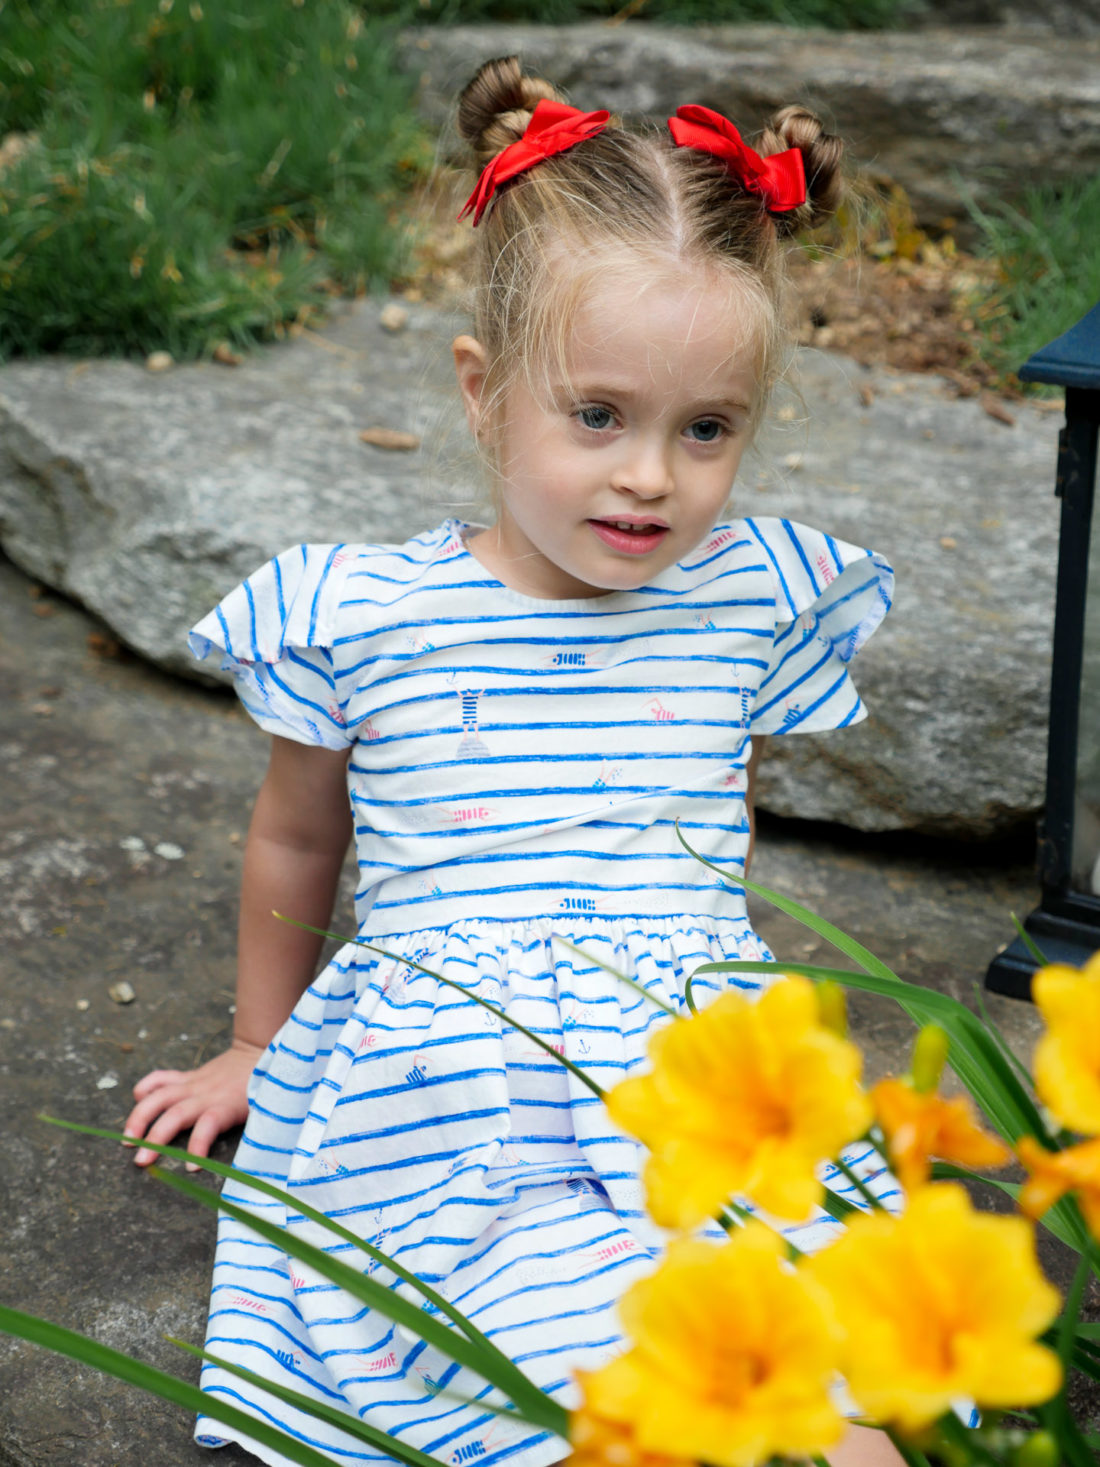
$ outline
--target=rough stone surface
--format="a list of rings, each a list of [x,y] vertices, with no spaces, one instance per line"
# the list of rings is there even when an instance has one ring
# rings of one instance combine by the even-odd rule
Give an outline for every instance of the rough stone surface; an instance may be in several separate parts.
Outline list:
[[[39,1112],[110,1128],[122,1125],[134,1082],[154,1066],[192,1067],[227,1042],[231,1020],[235,910],[247,809],[261,777],[266,743],[225,692],[165,677],[135,657],[98,655],[104,628],[66,600],[34,591],[19,571],[0,559],[0,1018],[0,1301],[85,1331],[193,1380],[197,1367],[162,1338],[167,1333],[201,1344],[214,1237],[214,1218],[141,1174],[109,1143],[81,1139],[41,1124]],[[1027,912],[1037,897],[1027,843],[968,851],[893,837],[860,837],[772,820],[762,825],[754,874],[839,923],[906,976],[968,1001],[994,950],[1010,936],[1009,911]],[[255,1460],[231,1447],[215,1459],[191,1444],[188,1414],[0,1334],[0,1463],[17,1467],[221,1467]],[[909,1022],[890,1003],[858,996],[852,1006],[853,1027],[874,1076],[904,1066],[911,1038]],[[792,960],[831,962],[834,957],[804,929],[763,908],[758,925],[777,953]],[[1032,1007],[990,995],[992,1011],[1022,1055],[1038,1034]],[[135,989],[135,1002],[119,1007],[107,990],[123,978]],[[1049,1251],[1048,1264],[1065,1283],[1065,1262]],[[348,921],[352,887],[346,882],[339,910]],[[155,854],[165,845],[182,849],[182,860]]]
[[[342,314],[323,334],[271,349],[234,371],[202,364],[152,378],[132,364],[45,360],[0,368],[0,542],[16,563],[95,610],[124,642],[165,667],[197,675],[185,647],[185,629],[257,563],[296,540],[403,540],[455,508],[468,513],[476,472],[459,447],[446,347],[451,321],[422,307],[400,337],[382,332],[374,304]],[[1052,490],[1058,415],[1024,404],[1011,428],[989,416],[976,400],[958,400],[938,379],[855,367],[840,357],[804,352],[797,368],[801,396],[780,392],[775,423],[742,473],[733,508],[740,513],[781,513],[882,551],[898,568],[897,608],[858,660],[858,680],[873,714],[871,724],[836,737],[778,739],[761,788],[761,804],[778,814],[837,821],[863,829],[909,828],[939,834],[983,837],[1033,815],[1042,798],[1057,509]],[[398,455],[370,448],[357,439],[365,421],[416,429],[426,447]]]
[[[352,537],[401,541],[442,518],[438,504],[430,504],[434,456],[441,445],[443,350],[437,315],[412,312],[409,327],[397,336],[380,328],[378,303],[341,308],[329,329],[259,352],[234,369],[203,363],[151,377],[138,363],[41,359],[0,368],[0,542],[20,565],[94,609],[127,643],[160,664],[194,673],[182,632],[236,581],[276,550],[305,539],[323,542]],[[422,452],[395,454],[361,443],[359,432],[373,426],[414,431],[431,446]],[[433,360],[438,368],[430,382],[420,380]]]
[[[1062,37],[1100,35],[1100,3],[1096,0],[1047,0],[1040,6],[1029,0],[932,0],[912,13],[909,23],[915,27],[1008,26],[1038,34]]]
[[[513,53],[566,89],[577,106],[662,117],[687,100],[715,108],[752,133],[780,106],[798,102],[817,110],[850,145],[851,156],[870,172],[903,185],[923,225],[937,228],[948,216],[967,227],[966,195],[987,200],[994,194],[1010,196],[1029,184],[1088,176],[1100,168],[1100,36],[1038,36],[1027,31],[928,29],[912,33],[804,31],[775,26],[659,27],[641,21],[614,26],[596,23],[565,27],[528,25],[426,29],[405,36],[405,64],[422,77],[422,111],[435,124],[448,119],[457,91],[485,58]]]
[[[751,491],[744,470],[738,508],[801,519],[885,554],[897,571],[895,608],[853,665],[871,714],[867,722],[839,736],[814,735],[774,740],[760,779],[760,803],[777,814],[834,820],[872,831],[903,827],[959,836],[987,836],[1009,827],[1042,801],[1058,520],[1053,484],[1059,416],[1032,405],[1017,406],[1011,428],[987,414],[976,400],[955,400],[936,379],[856,369],[839,357],[806,354],[798,368],[807,422],[775,425],[761,447],[769,464],[798,466],[764,474]]]

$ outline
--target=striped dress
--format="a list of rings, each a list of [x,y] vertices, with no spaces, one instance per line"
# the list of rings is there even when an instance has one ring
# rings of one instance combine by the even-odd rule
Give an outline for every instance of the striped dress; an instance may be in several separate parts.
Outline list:
[[[525,1036],[403,958],[445,975],[504,1010],[608,1087],[639,1068],[660,1010],[597,965],[607,963],[679,1007],[686,979],[705,961],[769,956],[750,926],[742,896],[680,848],[675,821],[695,847],[733,871],[742,870],[749,836],[744,799],[751,735],[841,728],[866,716],[846,665],[889,607],[893,573],[882,558],[787,520],[748,519],[721,525],[687,558],[641,589],[574,601],[530,599],[493,580],[465,548],[467,526],[454,520],[401,546],[297,546],[262,567],[193,629],[192,650],[221,655],[251,716],[273,734],[350,753],[348,781],[359,873],[357,930],[392,956],[344,946],[309,988],[255,1071],[238,1166],[275,1182],[384,1249],[445,1295],[544,1387],[571,1404],[571,1371],[599,1367],[620,1347],[614,1302],[651,1265],[663,1239],[643,1213],[640,1146],[616,1131],[595,1096]],[[207,1348],[276,1381],[361,1417],[448,1463],[544,1465],[566,1454],[562,1441],[440,1395],[439,1387],[477,1399],[486,1384],[222,1216],[214,1274]],[[351,1464],[389,1460],[210,1365],[203,1386]],[[324,1248],[333,1239],[293,1209],[230,1186],[225,1193]],[[235,1439],[273,1465],[286,1460],[202,1417],[196,1438],[208,1446]],[[818,1244],[833,1225],[825,1218],[792,1232],[802,1247]]]

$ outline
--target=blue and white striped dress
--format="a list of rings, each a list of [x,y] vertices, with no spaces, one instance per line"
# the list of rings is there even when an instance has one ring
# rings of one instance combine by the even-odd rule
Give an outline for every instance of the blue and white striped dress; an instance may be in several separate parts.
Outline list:
[[[681,850],[673,826],[724,867],[742,869],[749,836],[744,800],[751,735],[840,728],[866,716],[846,664],[888,609],[893,574],[882,558],[786,520],[749,519],[721,525],[687,558],[641,589],[575,601],[530,599],[493,580],[464,547],[466,526],[454,520],[401,546],[301,546],[281,554],[238,587],[191,634],[199,657],[218,649],[250,714],[269,732],[335,750],[347,748],[359,875],[358,932],[398,956],[345,946],[310,987],[258,1066],[238,1161],[373,1241],[443,1293],[543,1386],[570,1402],[571,1371],[603,1364],[620,1345],[613,1305],[663,1244],[643,1210],[640,1146],[615,1131],[598,1099],[528,1039],[400,957],[452,977],[540,1035],[607,1088],[642,1065],[657,1008],[554,939],[564,937],[676,1006],[700,963],[762,955],[740,895]],[[566,1453],[560,1440],[440,1396],[438,1386],[477,1398],[486,1385],[223,1216],[214,1273],[208,1349],[363,1418],[449,1463],[545,1465]],[[202,1385],[352,1464],[387,1459],[210,1365]],[[333,1240],[294,1211],[227,1187],[230,1195],[323,1247]],[[199,1441],[239,1440],[270,1464],[286,1460],[200,1417]],[[795,1235],[813,1246],[813,1224]]]

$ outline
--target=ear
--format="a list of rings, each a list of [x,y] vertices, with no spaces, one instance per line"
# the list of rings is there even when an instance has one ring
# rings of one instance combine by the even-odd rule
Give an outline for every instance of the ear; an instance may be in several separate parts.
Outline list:
[[[483,432],[482,402],[488,367],[488,356],[482,344],[472,336],[460,335],[453,340],[452,348],[458,385],[461,393],[470,429],[476,439]]]

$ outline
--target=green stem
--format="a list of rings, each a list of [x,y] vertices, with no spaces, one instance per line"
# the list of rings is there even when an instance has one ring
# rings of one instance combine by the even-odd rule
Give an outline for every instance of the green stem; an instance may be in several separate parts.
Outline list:
[[[949,1411],[937,1422],[937,1426],[944,1440],[960,1449],[970,1461],[985,1464],[985,1467],[1001,1467],[999,1459],[985,1444],[981,1436],[963,1423],[953,1411]]]
[[[824,1187],[824,1206],[836,1220],[841,1221],[854,1213],[861,1213],[860,1209],[828,1187]]]
[[[730,1199],[717,1215],[717,1220],[727,1233],[733,1233],[739,1225],[743,1225],[752,1220],[752,1214],[738,1203]]]
[[[876,1197],[848,1164],[839,1156],[833,1160],[833,1164],[850,1183],[872,1210],[886,1210],[880,1200]]]
[[[1057,1396],[1048,1404],[1047,1412],[1062,1450],[1071,1464],[1081,1461],[1080,1434],[1071,1415],[1068,1397],[1069,1374],[1072,1365],[1076,1332],[1085,1291],[1092,1271],[1092,1264],[1087,1256],[1081,1257],[1066,1298],[1065,1306],[1059,1323],[1056,1348],[1063,1365],[1064,1375],[1062,1387]]]
[[[1048,965],[1048,960],[1044,954],[1027,931],[1015,912],[1013,911],[1010,916],[1019,938],[1029,953],[1035,960],[1040,967]]]
[[[908,1467],[930,1467],[927,1455],[894,1430],[890,1428],[880,1428],[902,1458]]]
[[[1090,1261],[1087,1256],[1083,1256],[1076,1269],[1060,1323],[1057,1346],[1058,1353],[1064,1365],[1068,1365],[1075,1337],[1085,1290],[1091,1270]]]
[[[393,952],[359,938],[348,938],[310,925],[277,912],[272,912],[277,919],[327,939],[357,945],[404,966],[422,973],[455,990],[496,1016],[503,1022],[521,1033],[573,1074],[601,1100],[606,1092],[584,1070],[558,1052],[552,1045],[506,1014],[504,1010],[477,995],[462,984],[418,963],[404,955]]]
[[[633,989],[646,999],[671,1017],[680,1019],[684,1016],[662,999],[652,993],[643,985],[627,975],[620,972],[611,965],[597,958],[580,947],[557,934],[551,933],[551,940],[564,947],[587,962],[607,973],[618,981]]]

